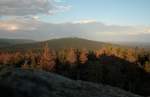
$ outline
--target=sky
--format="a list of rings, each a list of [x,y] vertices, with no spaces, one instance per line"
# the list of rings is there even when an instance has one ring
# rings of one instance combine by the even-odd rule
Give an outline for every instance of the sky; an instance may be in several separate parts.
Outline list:
[[[42,19],[46,21],[48,20],[49,21],[56,22],[70,22],[75,20],[88,19],[93,19],[109,24],[127,25],[150,25],[149,18],[150,20],[150,0],[66,0],[66,1],[64,0],[63,4],[69,5],[71,6],[71,10],[62,14],[63,13],[50,17],[52,18],[48,18]]]
[[[0,38],[15,38],[39,40],[47,40],[55,38],[66,37],[76,37],[85,38],[93,40],[104,41],[130,41],[149,42],[150,36],[150,0],[0,0]]]

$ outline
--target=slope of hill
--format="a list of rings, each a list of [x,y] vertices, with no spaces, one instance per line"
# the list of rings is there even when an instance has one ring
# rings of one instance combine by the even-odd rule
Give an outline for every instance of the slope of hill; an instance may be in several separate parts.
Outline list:
[[[145,50],[150,50],[150,43],[146,43],[130,42],[112,42],[112,44],[109,42],[109,43],[102,42],[98,41],[90,40],[79,38],[61,38],[57,39],[53,39],[45,41],[38,41],[18,39],[0,39],[0,50],[3,51],[8,51],[25,50],[32,49],[39,50],[43,47],[45,43],[48,43],[49,48],[56,50],[58,50],[64,48],[73,48],[80,49],[85,48],[89,50],[97,49],[102,47],[103,46],[109,45],[111,44],[111,45],[125,48],[133,48],[137,47],[147,49]]]
[[[138,47],[143,48],[149,50],[150,50],[150,42],[112,42],[115,44],[121,45],[122,46],[134,48]]]
[[[71,80],[67,78],[54,74],[42,71],[29,70],[13,69],[4,69],[6,70],[1,70],[0,75],[0,96],[7,97],[140,97],[142,96],[135,95],[129,92],[124,91],[118,88],[116,88],[101,84],[96,84],[87,82]]]
[[[36,41],[31,40],[21,39],[20,39],[0,39],[0,47],[6,47],[18,44],[31,43]]]
[[[95,49],[100,47],[106,44],[106,43],[95,41],[85,39],[77,38],[62,38],[60,39],[56,39],[45,41],[50,45],[48,46],[53,48],[54,46],[55,49],[59,48],[57,49],[62,48],[72,48],[70,47],[76,48],[80,48],[78,49],[82,48]]]
[[[58,39],[54,39],[46,41],[32,43],[24,44],[19,44],[8,47],[11,48],[13,50],[21,50],[32,49],[36,49],[34,48],[39,49],[43,46],[44,43],[48,43],[49,48],[57,50],[59,49],[66,48],[76,48],[80,49],[82,48],[86,48],[90,50],[91,49],[96,49],[102,47],[102,46],[108,44],[106,43],[95,41],[89,40],[78,38],[62,38]]]

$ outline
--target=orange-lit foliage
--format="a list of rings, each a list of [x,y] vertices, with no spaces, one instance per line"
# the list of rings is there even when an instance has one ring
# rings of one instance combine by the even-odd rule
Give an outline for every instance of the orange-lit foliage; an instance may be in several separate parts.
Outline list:
[[[105,53],[103,49],[100,49],[95,51],[96,58],[98,58]]]
[[[116,47],[106,46],[107,47],[103,47],[100,49],[95,51],[96,58],[98,58],[103,55],[111,56],[115,56],[128,61],[131,62],[135,63],[136,62],[138,61],[138,55],[139,53],[134,49],[130,49],[132,48],[128,49]]]
[[[77,55],[75,49],[72,48],[68,49],[68,50],[66,58],[66,62],[71,65],[71,67],[75,65],[77,61]]]
[[[39,64],[41,68],[45,70],[50,71],[54,69],[56,62],[55,64],[56,55],[54,51],[53,50],[49,50],[47,42],[43,49],[43,51],[40,58]]]
[[[12,60],[12,64],[20,64],[23,60],[24,62],[24,57],[22,53],[18,52],[17,52],[13,54]]]
[[[70,48],[62,49],[58,51],[50,50],[48,46],[48,44],[45,44],[42,51],[37,52],[37,51],[30,50],[26,52],[5,53],[3,52],[0,53],[0,65],[4,65],[2,67],[6,65],[10,65],[16,67],[20,67],[23,69],[40,69],[48,71],[52,71],[71,78],[76,79],[95,82],[99,83],[100,82],[119,87],[132,92],[141,94],[146,96],[150,94],[149,89],[149,85],[150,80],[148,74],[150,74],[150,53],[147,52],[143,49],[123,48],[115,46],[109,45],[103,47],[97,50],[94,50],[88,51],[85,49],[78,49]],[[86,64],[87,65],[82,65],[82,64]],[[141,91],[140,93],[137,91]],[[72,67],[70,68],[67,67]]]
[[[79,59],[81,64],[85,64],[88,60],[88,53],[87,49],[82,49],[80,52]]]
[[[12,53],[2,52],[0,54],[0,64],[5,65],[11,65],[13,64],[19,66],[19,65],[23,65],[26,60],[30,68],[38,68],[48,70],[50,70],[54,68],[56,64],[56,57],[58,62],[59,61],[60,64],[70,64],[70,66],[74,66],[78,63],[84,64],[85,63],[89,60],[90,60],[91,55],[89,56],[88,57],[89,53],[90,52],[85,49],[78,50],[73,48],[68,49],[64,49],[57,51],[57,56],[55,51],[51,50],[48,48],[48,44],[47,43],[44,47],[42,52],[35,52],[31,50],[28,51],[23,53],[19,52]],[[116,47],[109,45],[111,46],[106,46],[94,51],[94,56],[96,56],[97,59],[101,58],[102,55],[111,56],[115,56],[122,59],[126,60],[130,62],[135,63],[141,66],[144,66],[145,62],[150,60],[147,58],[149,57],[148,53],[147,53],[142,49],[131,49]],[[106,61],[108,60],[103,60]],[[92,58],[94,59],[94,57]]]
[[[0,56],[0,64],[8,65],[12,63],[13,55],[14,54],[6,53],[2,53]]]
[[[19,52],[15,52],[17,53],[1,53],[0,56],[0,64],[5,65],[12,65],[12,64],[16,65],[20,63],[21,63],[22,60],[24,60],[24,56]]]
[[[128,49],[126,57],[128,61],[129,60],[131,62],[136,62],[137,60],[137,56],[134,50],[132,49]]]

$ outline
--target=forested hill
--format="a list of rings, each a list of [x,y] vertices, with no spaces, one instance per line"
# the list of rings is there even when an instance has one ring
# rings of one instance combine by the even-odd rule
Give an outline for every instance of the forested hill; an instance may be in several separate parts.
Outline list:
[[[60,39],[55,39],[46,41],[49,45],[50,49],[51,47],[55,49],[60,48],[72,48],[70,47],[75,48],[79,48],[80,50],[80,48],[95,49],[100,47],[106,44],[107,43],[95,41],[85,39],[77,38],[62,38]]]
[[[18,44],[11,46],[8,47],[12,49],[10,50],[21,50],[32,49],[36,49],[34,48],[39,49],[43,46],[44,43],[48,43],[49,48],[51,49],[60,50],[58,49],[69,48],[75,48],[79,49],[84,48],[91,50],[92,49],[96,49],[102,47],[103,45],[107,45],[107,43],[95,41],[89,40],[78,38],[61,38],[59,39],[55,39],[44,41],[32,43],[20,44]],[[1,48],[1,50],[3,49],[7,50],[7,48]]]
[[[131,42],[115,42],[111,44],[111,43],[97,41],[85,39],[79,38],[60,38],[56,39],[52,39],[45,41],[38,41],[18,39],[0,39],[0,50],[3,51],[3,50],[10,51],[23,50],[36,49],[38,50],[42,48],[45,43],[48,43],[49,48],[51,49],[58,50],[66,48],[72,48],[79,49],[86,48],[87,50],[91,50],[98,49],[104,46],[110,45],[117,46],[125,48],[135,48],[137,47],[147,49],[149,50],[150,46],[148,43],[143,44],[145,43]]]
[[[0,47],[6,47],[15,45],[19,44],[30,43],[36,42],[34,40],[20,39],[10,39],[0,38]]]

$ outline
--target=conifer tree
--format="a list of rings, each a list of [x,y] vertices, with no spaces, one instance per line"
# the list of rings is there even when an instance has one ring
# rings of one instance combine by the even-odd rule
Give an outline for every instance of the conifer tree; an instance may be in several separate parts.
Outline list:
[[[87,62],[88,58],[88,51],[86,49],[82,49],[80,52],[79,59],[81,64],[85,64]]]
[[[76,63],[77,61],[77,55],[75,51],[75,49],[71,48],[69,49],[68,50],[66,60],[68,64],[70,64],[72,68]]]
[[[51,52],[48,47],[48,43],[46,43],[43,49],[43,51],[40,58],[40,62],[39,63],[41,68],[45,70],[50,71],[54,69],[55,65],[55,61],[56,55],[55,56],[54,51],[51,50]]]

